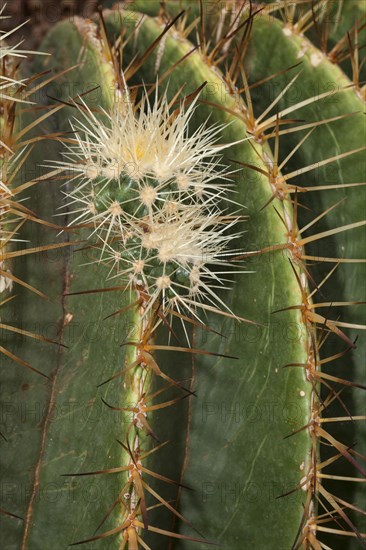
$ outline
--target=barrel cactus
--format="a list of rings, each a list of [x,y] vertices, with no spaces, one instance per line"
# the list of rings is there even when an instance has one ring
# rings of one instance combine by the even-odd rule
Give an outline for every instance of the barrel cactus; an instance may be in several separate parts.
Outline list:
[[[365,408],[364,332],[365,230],[365,89],[362,83],[362,1],[336,7],[333,2],[283,2],[140,0],[118,4],[104,1],[93,19],[73,18],[54,25],[35,57],[5,33],[1,34],[1,243],[0,272],[2,411],[2,537],[4,549],[61,549],[71,546],[112,549],[200,549],[217,545],[229,550],[248,548],[331,549],[366,547],[364,500]],[[32,59],[19,66],[18,60],[31,54]]]

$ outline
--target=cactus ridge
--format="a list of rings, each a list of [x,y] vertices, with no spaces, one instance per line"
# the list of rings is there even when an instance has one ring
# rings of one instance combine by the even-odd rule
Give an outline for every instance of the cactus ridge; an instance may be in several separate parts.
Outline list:
[[[364,3],[360,1],[335,3],[330,0],[314,4],[309,2],[299,3],[295,2],[291,5],[276,3],[263,8],[265,13],[272,14],[281,13],[281,18],[284,24],[285,32],[292,33],[299,36],[310,35],[313,42],[319,49],[318,59],[323,53],[330,62],[341,67],[350,78],[353,83],[355,91],[360,98],[365,100],[364,67],[361,57],[361,52],[363,45],[360,40],[365,27],[365,18],[366,12]]]
[[[293,270],[303,298],[302,304],[293,307],[302,311],[304,325],[307,329],[309,339],[308,362],[304,365],[295,365],[306,369],[308,379],[313,386],[313,395],[312,414],[308,425],[300,429],[310,428],[312,433],[313,451],[312,465],[319,462],[318,455],[319,442],[323,440],[327,444],[331,443],[336,449],[341,450],[334,460],[344,457],[353,462],[351,454],[344,445],[338,442],[319,425],[319,416],[332,401],[339,398],[326,380],[345,384],[349,384],[360,387],[357,383],[348,382],[319,371],[323,360],[319,358],[319,351],[324,342],[324,331],[334,332],[348,345],[342,355],[356,346],[338,327],[365,329],[364,325],[355,325],[330,319],[314,312],[317,307],[331,308],[335,303],[327,303],[313,304],[310,299],[316,294],[317,288],[310,293],[303,281],[309,278],[309,270],[304,264],[304,260],[330,261],[336,263],[349,262],[361,263],[364,259],[326,258],[307,256],[303,249],[303,245],[340,232],[364,226],[364,220],[301,239],[297,229],[296,219],[289,223],[288,217],[281,219],[289,232],[289,243],[264,249],[257,253],[267,252],[274,249],[286,249],[290,251],[290,261],[300,265],[300,274]],[[299,485],[299,489],[307,489],[308,493],[302,528],[295,545],[306,543],[314,544],[315,538],[314,529],[317,519],[314,512],[313,492],[317,482],[317,475],[320,479],[328,477],[321,470],[330,463],[320,463],[316,474],[312,466]],[[251,102],[246,76],[242,74],[244,86],[243,91],[249,99],[244,117],[250,133],[261,140],[276,137],[275,151],[278,155],[280,130],[278,121],[283,117],[309,104],[333,95],[335,91],[323,93],[323,95],[307,99],[278,114],[270,119],[268,124],[262,123],[264,129],[275,127],[271,135],[264,136],[255,126],[256,121],[253,112],[250,113]],[[298,206],[297,193],[305,188],[288,186],[286,181],[319,167],[319,163],[298,169],[284,178],[278,176],[278,158],[275,158],[274,169],[267,172],[268,180],[275,190],[274,196],[281,200],[288,199],[288,193],[296,193],[294,215],[296,216]],[[322,486],[319,492],[328,504],[332,506],[332,511],[327,513],[331,520],[334,512],[339,513],[341,517],[348,525],[354,535],[364,544],[363,538],[346,514],[341,510],[334,497]],[[321,381],[331,392],[322,405],[318,401],[318,385]],[[363,150],[363,147],[328,158],[323,161],[324,165],[338,160],[344,156],[352,155]],[[312,129],[299,143],[295,148],[298,149],[318,125],[332,122],[331,118],[305,126]],[[286,88],[259,118],[260,122],[284,95]],[[335,204],[306,226],[305,231],[339,204]],[[213,61],[207,50],[203,54],[203,59]],[[338,359],[339,354],[333,357],[324,359],[325,363]],[[201,35],[201,45],[207,44],[206,37]],[[321,186],[318,190],[331,189],[335,186]],[[315,336],[315,326],[319,326],[319,336]],[[347,185],[350,186],[363,186],[364,182]],[[303,126],[289,130],[291,131],[304,130]],[[360,473],[364,475],[362,467],[356,464]],[[345,307],[357,302],[344,302]],[[329,279],[335,268],[324,278]],[[319,531],[329,529],[320,525]],[[289,84],[288,89],[296,79],[298,75]],[[281,170],[286,166],[286,161],[281,166]],[[341,416],[339,422],[345,419]],[[323,286],[324,279],[319,286]],[[290,133],[285,130],[283,134]]]
[[[37,126],[38,120],[20,128],[17,120],[21,115],[18,110],[24,105],[35,105],[32,96],[43,87],[44,83],[33,83],[43,75],[22,79],[18,77],[19,69],[18,58],[25,59],[27,55],[35,52],[20,49],[21,42],[15,46],[7,46],[5,40],[24,25],[20,25],[16,28],[0,35],[1,45],[0,53],[2,61],[2,72],[0,76],[0,89],[2,104],[1,127],[2,133],[0,142],[1,152],[0,211],[0,292],[5,296],[0,304],[1,308],[16,297],[11,295],[14,283],[19,284],[46,300],[46,295],[12,273],[12,262],[23,255],[45,251],[61,246],[55,245],[14,249],[13,243],[22,242],[18,234],[26,223],[33,222],[61,228],[51,223],[44,222],[24,204],[22,193],[50,175],[43,176],[26,181],[22,181],[23,174],[22,169],[35,143],[39,141],[41,137],[27,137],[30,131]],[[45,377],[48,376],[1,345],[0,352],[19,364]],[[48,340],[41,336],[1,322],[1,329],[21,334],[39,340]],[[0,10],[0,18],[3,17],[5,6]]]
[[[35,75],[31,78],[19,78],[21,62],[29,55],[36,52],[20,49],[21,41],[16,46],[7,44],[7,40],[25,24],[23,24],[7,32],[0,31],[0,59],[1,63],[0,86],[1,111],[0,120],[1,135],[0,144],[0,167],[1,171],[0,188],[0,327],[2,334],[18,334],[29,339],[50,343],[54,342],[40,334],[23,329],[5,321],[9,314],[8,308],[16,298],[13,289],[14,285],[19,285],[34,293],[43,299],[48,299],[44,293],[30,284],[25,279],[17,277],[13,270],[14,262],[26,254],[31,254],[52,249],[60,245],[46,245],[39,247],[23,247],[24,239],[20,238],[25,225],[31,222],[53,226],[39,219],[35,213],[24,204],[23,192],[37,184],[37,179],[24,180],[22,169],[35,143],[42,138],[27,136],[36,123],[21,128],[19,121],[22,108],[34,106],[33,95],[45,85],[36,81],[44,75]],[[48,375],[31,364],[25,359],[12,352],[6,345],[6,336],[0,344],[0,357],[8,358],[10,362],[48,379]],[[0,514],[16,520],[23,520],[21,516],[1,507]],[[0,19],[4,19],[5,4],[0,10]],[[1,438],[8,443],[6,436],[0,431]]]
[[[129,343],[133,350],[130,357],[131,363],[122,371],[116,374],[109,380],[102,382],[102,385],[115,379],[119,376],[130,373],[136,387],[135,397],[136,401],[135,406],[125,407],[114,406],[103,400],[104,404],[111,410],[129,412],[131,416],[131,422],[126,428],[125,442],[117,440],[128,456],[128,463],[118,467],[91,472],[63,474],[67,476],[84,476],[123,473],[127,476],[127,480],[123,485],[116,500],[103,519],[96,530],[99,530],[117,503],[122,505],[123,519],[120,525],[116,528],[72,544],[74,546],[120,534],[122,549],[127,543],[130,548],[148,548],[141,535],[141,530],[151,531],[158,534],[183,540],[211,544],[205,539],[186,536],[154,526],[148,521],[148,512],[155,507],[165,507],[179,519],[194,529],[190,522],[183,517],[175,508],[152,488],[146,479],[157,479],[168,484],[184,487],[180,483],[144,466],[146,459],[169,443],[167,441],[162,443],[149,424],[149,417],[151,412],[171,407],[191,393],[182,383],[174,380],[162,372],[153,356],[154,350],[161,349],[153,340],[157,326],[162,322],[169,324],[159,304],[151,306],[151,298],[143,287],[135,288],[138,298],[137,303],[132,303],[140,320],[139,333],[135,341]],[[155,404],[150,403],[172,387],[172,386],[180,390],[181,394],[172,399]],[[156,445],[149,448],[142,447],[146,441],[140,435],[144,433],[155,441]],[[153,376],[160,377],[165,384],[157,390],[153,390]],[[152,506],[148,506],[146,500],[147,493],[158,502]],[[198,352],[190,348],[174,348],[178,351],[192,353]],[[144,313],[148,308],[149,314]]]
[[[365,547],[364,535],[360,533],[345,511],[357,510],[352,504],[340,499],[324,487],[324,479],[345,480],[343,476],[332,476],[322,471],[327,467],[343,457],[351,463],[361,475],[365,475],[364,468],[352,457],[352,450],[338,441],[324,429],[324,423],[351,420],[352,416],[346,408],[330,381],[344,386],[361,387],[361,385],[321,371],[322,365],[328,364],[347,354],[356,344],[342,332],[339,332],[339,327],[365,329],[363,324],[354,326],[350,323],[334,321],[315,312],[317,307],[329,309],[336,306],[336,302],[313,303],[312,299],[341,263],[364,263],[364,259],[331,258],[306,254],[303,247],[316,240],[325,238],[340,232],[364,226],[364,220],[303,238],[297,231],[298,194],[303,191],[330,190],[336,186],[315,186],[310,188],[289,185],[289,180],[327,164],[335,162],[344,156],[353,155],[363,150],[364,147],[329,157],[322,161],[286,173],[284,178],[278,177],[277,171],[286,169],[286,165],[296,150],[300,149],[316,127],[324,123],[333,122],[329,119],[280,131],[279,120],[309,104],[330,96],[326,93],[293,104],[275,115],[277,120],[275,131],[268,137],[275,138],[274,150],[275,156],[274,168],[270,167],[267,173],[269,182],[275,188],[274,195],[281,201],[288,200],[289,194],[295,194],[294,207],[294,219],[289,223],[288,217],[281,218],[289,236],[289,243],[265,248],[260,253],[284,249],[289,250],[289,260],[300,268],[298,274],[294,268],[294,274],[302,294],[302,304],[290,306],[302,310],[303,322],[308,334],[308,361],[305,365],[294,364],[286,366],[305,368],[307,380],[312,384],[312,394],[311,415],[307,424],[294,433],[307,429],[311,433],[312,443],[312,458],[306,474],[296,489],[307,491],[307,498],[304,509],[304,515],[293,548],[323,546],[317,534],[322,532],[355,537]],[[280,147],[280,136],[308,128],[312,129],[304,136],[280,165],[278,154]],[[321,349],[330,332],[334,331],[348,345],[342,353],[324,358]],[[319,284],[312,277],[309,262],[332,262],[337,263]],[[327,409],[337,398],[342,408],[347,411],[348,417],[327,418],[326,413]],[[242,64],[241,67],[241,82],[233,84],[245,93],[247,100],[247,109],[251,109],[250,87]],[[337,452],[329,461],[322,461],[318,449],[321,444],[332,445]],[[343,201],[338,202],[327,209],[301,229],[301,233],[308,230],[323,217]],[[303,26],[310,18],[310,11],[303,18],[290,28],[301,34],[306,30]],[[338,515],[348,527],[343,531],[327,524],[332,524],[334,515]],[[266,116],[299,75],[296,76],[264,112]],[[319,383],[329,392],[325,400],[320,396]],[[364,182],[339,185],[340,188],[363,186]],[[305,280],[316,285],[310,293]],[[354,71],[355,84],[353,88],[359,94],[359,88]],[[295,20],[286,13],[286,24]],[[350,306],[358,302],[343,302],[341,306]],[[252,129],[255,118],[251,116]],[[347,85],[342,91],[349,91]],[[361,416],[358,420],[362,421],[366,418]],[[244,48],[244,56],[248,49]],[[339,504],[346,506],[344,510]],[[319,495],[314,500],[314,494]],[[261,113],[259,120],[264,117]]]
[[[231,311],[219,311],[225,305],[201,279],[200,269],[217,284],[223,284],[222,269],[231,262],[229,257],[241,251],[233,248],[215,261],[222,268],[217,275],[204,266],[211,263],[212,249],[216,255],[221,252],[226,241],[237,239],[240,234],[234,233],[225,236],[222,232],[234,227],[244,216],[226,215],[210,203],[230,189],[230,172],[220,164],[220,152],[233,144],[215,145],[221,127],[201,125],[192,137],[188,137],[187,127],[196,107],[196,93],[187,108],[188,98],[172,113],[165,95],[158,101],[158,86],[156,86],[154,108],[149,107],[147,93],[137,107],[133,107],[125,76],[118,67],[115,81],[122,81],[124,100],[119,97],[110,114],[103,109],[98,120],[81,97],[74,105],[82,121],[76,115],[72,127],[79,132],[72,145],[67,145],[67,162],[59,161],[49,165],[68,178],[66,197],[73,204],[79,201],[82,205],[71,225],[83,222],[82,218],[92,212],[91,218],[82,223],[91,237],[97,237],[96,247],[104,249],[96,262],[110,264],[110,252],[115,254],[114,245],[120,243],[121,256],[117,260],[132,265],[124,273],[114,258],[108,276],[126,285],[115,289],[131,292],[136,299],[126,307],[110,315],[121,315],[128,309],[133,311],[136,325],[124,345],[132,348],[127,366],[99,384],[99,388],[121,377],[127,378],[133,387],[133,406],[119,407],[101,399],[109,409],[131,413],[131,421],[125,431],[125,439],[118,442],[125,452],[127,463],[121,466],[90,472],[62,474],[69,477],[123,473],[128,477],[117,498],[97,529],[101,527],[117,504],[123,508],[123,521],[119,527],[72,544],[77,545],[120,534],[122,547],[148,547],[140,535],[140,529],[183,540],[211,544],[207,539],[183,535],[150,525],[147,512],[157,506],[147,506],[146,497],[147,493],[188,526],[195,529],[174,507],[154,490],[145,479],[151,477],[182,488],[181,484],[144,466],[145,460],[168,443],[161,441],[148,420],[152,413],[173,406],[194,393],[183,384],[169,376],[160,368],[154,355],[156,351],[173,351],[184,354],[226,356],[191,347],[187,326],[206,327],[198,312],[200,308],[235,317]],[[181,321],[188,345],[161,345],[154,342],[155,332],[161,324],[176,338],[170,317]],[[158,245],[152,247],[160,253],[147,261],[142,255],[145,239],[154,237],[155,223],[157,227],[156,233],[163,246],[170,245],[171,253]],[[105,201],[111,200],[119,205],[118,214],[110,220],[101,195],[105,192]],[[174,387],[180,394],[162,402],[154,403],[155,399]],[[198,295],[200,284],[209,292],[208,304]],[[129,210],[130,198],[125,199],[125,187],[132,189],[134,204]],[[137,252],[135,257],[127,256],[129,239]],[[208,244],[208,248],[194,253],[195,242]],[[99,144],[102,136],[111,138],[102,140],[107,146],[101,153]],[[154,390],[154,378],[159,379],[164,385]],[[189,263],[193,263],[190,274],[181,273]],[[146,200],[146,189],[153,191],[153,200]],[[171,279],[168,286],[159,283],[163,277]],[[182,232],[184,248],[179,253]],[[239,207],[235,201],[228,199],[231,206]],[[164,162],[170,162],[169,169],[164,169]],[[93,293],[104,292],[102,288],[94,289]],[[149,439],[156,441],[156,446],[152,448]],[[170,268],[172,261],[179,266]],[[174,292],[173,281],[179,289]],[[104,168],[112,163],[114,168]],[[173,234],[173,244],[168,240]],[[172,278],[180,276],[178,282]],[[109,122],[103,126],[103,119]]]
[[[363,263],[364,259],[333,258],[309,255],[303,251],[303,246],[317,240],[351,229],[364,226],[364,220],[304,238],[295,237],[296,232],[288,224],[286,219],[281,219],[289,232],[289,244],[280,246],[273,246],[273,250],[286,248],[290,250],[290,262],[300,264],[300,275],[293,271],[303,295],[302,304],[297,306],[302,312],[304,323],[308,328],[309,339],[308,362],[304,365],[294,364],[290,366],[305,368],[309,382],[313,385],[313,399],[309,423],[295,432],[306,429],[310,431],[313,442],[312,460],[307,474],[301,481],[297,489],[306,489],[308,494],[302,523],[294,547],[299,548],[303,545],[313,547],[318,547],[317,533],[324,532],[356,537],[362,545],[365,545],[364,537],[339,505],[340,501],[349,510],[355,510],[352,504],[339,499],[322,485],[324,479],[345,480],[343,476],[332,476],[322,471],[335,461],[345,457],[363,477],[365,473],[361,465],[354,461],[351,450],[337,440],[324,429],[324,422],[341,422],[352,418],[350,413],[348,417],[326,418],[326,410],[335,399],[339,399],[342,407],[346,410],[345,406],[329,381],[347,386],[362,387],[357,383],[346,381],[321,371],[321,366],[336,360],[345,355],[355,346],[354,342],[343,333],[338,332],[338,321],[333,321],[326,316],[318,316],[314,309],[318,307],[331,308],[337,304],[329,302],[317,304],[312,303],[312,298],[335,271],[339,264],[348,262]],[[310,294],[303,282],[307,279],[312,283],[311,269],[307,265],[309,261],[332,262],[337,264],[314,289]],[[330,331],[334,332],[334,328],[342,340],[347,344],[347,348],[339,354],[324,358],[321,349]],[[298,209],[298,193],[307,189],[302,187],[291,187],[281,181],[279,187],[275,186],[279,200],[286,200],[290,193],[295,193],[294,214]],[[324,160],[286,174],[287,181],[320,166],[337,161],[342,154]],[[319,443],[333,446],[339,452],[329,461],[322,461],[318,453]],[[333,514],[337,514],[346,523],[349,531],[323,525],[333,520]],[[302,232],[309,229],[334,208],[340,205],[342,201],[338,202],[327,209],[304,227]],[[279,112],[278,117],[294,112],[310,102],[306,100]],[[319,393],[319,381],[330,392],[323,403]],[[317,506],[324,507],[325,514],[316,513],[315,501],[311,500],[318,490],[319,494]],[[276,140],[274,150],[279,153],[279,125],[277,125],[275,136]],[[312,130],[295,146],[294,151],[300,148],[312,132]],[[331,190],[335,186],[314,186],[311,190]],[[249,88],[245,74],[242,78],[244,85],[243,91],[248,95]],[[364,182],[340,185],[338,188],[358,186],[363,186]],[[292,151],[280,166],[282,170],[293,155]],[[343,153],[346,156],[355,154],[364,148]],[[315,123],[313,129],[320,124],[331,122],[331,119]],[[339,326],[352,328],[352,324],[341,322]],[[269,182],[273,182],[273,173],[268,170]],[[343,302],[341,306],[349,306],[357,302]],[[365,325],[356,325],[358,330],[364,329]],[[317,101],[322,98],[318,96],[309,100]],[[312,124],[307,123],[304,128],[311,128]],[[275,170],[277,170],[278,160],[276,157]],[[267,247],[264,252],[269,252],[271,247]],[[318,336],[314,329],[318,325]],[[353,89],[358,91],[356,82]],[[296,127],[289,132],[297,131]],[[357,512],[363,512],[358,507]],[[283,134],[290,133],[285,130]],[[364,420],[363,416],[358,419]]]

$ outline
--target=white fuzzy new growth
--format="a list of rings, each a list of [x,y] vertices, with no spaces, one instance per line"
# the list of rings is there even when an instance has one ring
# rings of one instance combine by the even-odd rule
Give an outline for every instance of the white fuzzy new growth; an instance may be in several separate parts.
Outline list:
[[[103,109],[98,117],[81,99],[75,104],[80,116],[70,123],[76,136],[73,145],[66,145],[64,160],[53,163],[63,172],[69,172],[68,207],[74,215],[73,223],[92,223],[91,234],[97,235],[102,241],[102,254],[100,260],[111,266],[110,277],[123,277],[132,285],[140,285],[150,294],[152,303],[160,296],[164,305],[189,308],[192,312],[196,305],[219,308],[225,306],[214,290],[225,285],[223,266],[229,265],[227,259],[233,252],[225,252],[228,243],[240,234],[227,233],[242,217],[235,215],[229,216],[218,207],[229,188],[231,173],[221,163],[220,152],[234,144],[216,145],[223,126],[202,124],[193,132],[189,133],[190,122],[197,107],[197,98],[188,106],[172,113],[166,94],[159,99],[157,89],[151,106],[146,91],[137,109],[133,104],[126,86],[126,91],[109,113]],[[115,194],[117,189],[121,191],[119,200]],[[220,266],[220,271],[215,271],[214,266]]]
[[[78,110],[83,119],[71,122],[71,126],[76,135],[76,144],[69,147],[64,155],[70,162],[59,162],[63,169],[81,177],[84,184],[99,179],[106,185],[113,180],[119,181],[125,174],[142,186],[153,179],[157,191],[161,191],[174,180],[177,185],[177,193],[201,195],[214,194],[226,187],[213,183],[220,175],[221,180],[228,180],[228,175],[219,164],[218,153],[230,145],[216,146],[216,141],[223,126],[210,127],[204,123],[188,138],[189,124],[196,107],[196,100],[189,107],[172,116],[166,95],[159,101],[157,93],[152,108],[146,94],[142,99],[140,106],[136,112],[128,94],[117,101],[111,114],[102,109],[102,121],[96,117],[82,99]]]

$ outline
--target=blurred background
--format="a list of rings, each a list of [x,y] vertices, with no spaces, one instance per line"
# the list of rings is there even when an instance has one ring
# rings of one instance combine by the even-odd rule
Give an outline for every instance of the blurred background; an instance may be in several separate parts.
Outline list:
[[[9,0],[0,3],[1,8],[6,3],[6,13],[9,18],[1,21],[0,24],[2,30],[9,30],[31,18],[31,23],[23,27],[19,32],[15,34],[12,40],[17,42],[24,39],[23,47],[32,48],[36,47],[40,42],[51,26],[61,19],[70,18],[76,15],[81,15],[84,17],[90,17],[96,9],[100,2],[97,0]]]

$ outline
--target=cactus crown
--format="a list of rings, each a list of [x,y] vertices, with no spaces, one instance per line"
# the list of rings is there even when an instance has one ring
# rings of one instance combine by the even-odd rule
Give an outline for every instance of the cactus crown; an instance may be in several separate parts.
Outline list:
[[[157,86],[151,106],[146,89],[137,107],[133,101],[126,84],[124,92],[118,95],[110,113],[100,108],[99,119],[81,98],[75,105],[79,116],[70,124],[76,135],[74,143],[65,145],[64,160],[58,160],[48,165],[66,174],[68,190],[66,207],[74,213],[73,225],[83,223],[90,226],[90,236],[97,236],[101,250],[100,260],[111,267],[109,277],[120,278],[129,286],[141,286],[151,297],[151,305],[159,298],[166,307],[185,307],[190,311],[209,302],[213,307],[228,309],[214,290],[226,286],[225,267],[237,251],[227,251],[227,245],[243,233],[232,230],[244,216],[237,214],[225,214],[225,208],[219,205],[225,200],[234,203],[227,196],[230,190],[232,171],[220,163],[222,150],[232,147],[233,143],[222,145],[216,143],[224,126],[204,123],[190,135],[189,126],[196,109],[198,96],[187,107],[183,105],[172,113],[166,93],[159,98],[159,91]]]

